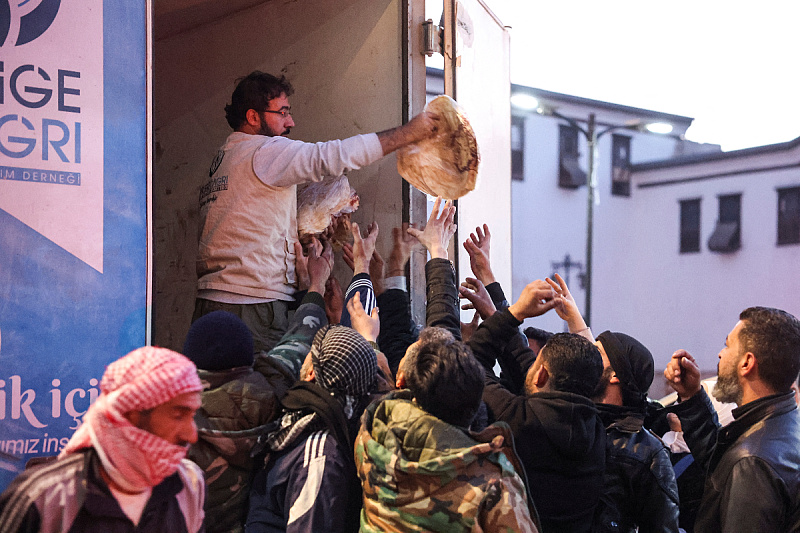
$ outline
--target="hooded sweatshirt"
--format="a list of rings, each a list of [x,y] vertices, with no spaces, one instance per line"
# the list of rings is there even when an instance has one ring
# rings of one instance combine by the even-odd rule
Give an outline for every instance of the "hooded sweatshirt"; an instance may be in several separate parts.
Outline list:
[[[483,398],[490,412],[490,419],[506,422],[510,426],[517,444],[516,448],[528,479],[530,492],[539,514],[544,531],[577,533],[590,530],[602,487],[605,468],[606,431],[592,400],[579,395],[565,392],[541,392],[533,394],[515,394],[503,386],[491,371],[497,355],[518,332],[519,322],[507,311],[501,311],[487,319],[475,333],[469,343],[477,359],[488,369]]]
[[[356,464],[364,494],[364,506],[361,516],[361,532],[409,531],[538,531],[531,516],[536,509],[530,508],[519,463],[513,450],[513,439],[507,425],[499,424],[475,434],[449,424],[427,413],[411,400],[411,392],[404,390],[391,393],[383,400],[370,405],[363,416],[361,429],[356,440]]]

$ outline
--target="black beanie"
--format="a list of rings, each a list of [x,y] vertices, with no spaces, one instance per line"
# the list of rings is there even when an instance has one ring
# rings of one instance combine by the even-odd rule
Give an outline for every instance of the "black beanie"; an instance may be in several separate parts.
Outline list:
[[[640,407],[645,404],[648,390],[654,378],[654,363],[652,354],[646,347],[637,340],[623,333],[605,331],[598,336],[596,340],[600,341],[608,357],[611,366],[620,381],[626,403],[634,403],[629,407]]]
[[[226,311],[215,311],[199,318],[192,324],[185,341],[183,349],[183,354],[195,363],[198,369],[210,371],[216,371],[252,365],[254,361],[254,351],[252,334],[242,320],[233,314]]]

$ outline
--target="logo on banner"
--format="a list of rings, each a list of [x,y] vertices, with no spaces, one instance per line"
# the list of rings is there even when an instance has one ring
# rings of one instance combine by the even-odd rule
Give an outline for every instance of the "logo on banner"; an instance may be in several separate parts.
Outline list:
[[[0,47],[5,45],[12,46],[20,46],[33,41],[42,35],[50,27],[58,12],[62,0],[0,0]]]
[[[59,0],[0,0],[0,171],[0,208],[51,241],[97,270],[103,272],[103,141],[104,121],[103,98],[103,35],[102,0],[82,0],[78,3]],[[67,49],[81,52],[65,55]]]

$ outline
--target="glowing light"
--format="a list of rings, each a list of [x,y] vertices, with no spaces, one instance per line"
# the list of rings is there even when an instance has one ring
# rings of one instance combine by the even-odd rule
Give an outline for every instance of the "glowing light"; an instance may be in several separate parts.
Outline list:
[[[668,134],[672,132],[673,128],[672,124],[660,122],[654,123],[649,123],[644,126],[649,132],[653,133],[664,134]]]
[[[531,111],[537,109],[539,105],[538,99],[528,94],[522,93],[516,93],[511,96],[511,104],[515,107],[520,109],[525,110]]]

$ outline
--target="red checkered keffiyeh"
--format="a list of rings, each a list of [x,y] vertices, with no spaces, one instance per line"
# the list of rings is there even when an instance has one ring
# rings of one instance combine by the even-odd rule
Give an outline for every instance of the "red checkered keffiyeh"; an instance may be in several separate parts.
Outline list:
[[[133,426],[124,416],[127,412],[151,409],[187,392],[198,392],[203,389],[194,364],[185,356],[164,348],[144,347],[132,352],[108,366],[100,384],[101,394],[88,410],[82,424],[61,453],[61,457],[85,448],[92,447],[97,451],[105,471],[122,489],[131,492],[140,492],[156,485],[175,472],[187,451],[186,447],[172,444],[153,434]]]

